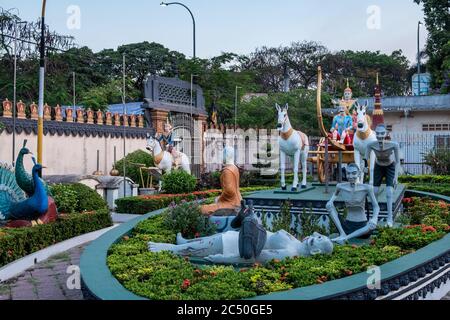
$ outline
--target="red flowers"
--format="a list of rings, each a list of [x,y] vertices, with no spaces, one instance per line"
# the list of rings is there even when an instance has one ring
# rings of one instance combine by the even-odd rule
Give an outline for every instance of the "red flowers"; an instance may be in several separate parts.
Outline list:
[[[317,281],[318,284],[321,284],[328,281],[328,277],[326,276],[322,276],[318,278]]]
[[[409,204],[413,202],[413,199],[411,198],[405,198],[401,201],[405,204]]]
[[[180,287],[184,290],[187,290],[191,285],[191,281],[189,279],[185,279],[183,282],[182,286]]]
[[[436,228],[432,226],[428,226],[423,224],[421,225],[414,225],[406,226],[405,229],[422,229],[420,230],[424,233],[431,232],[437,232]]]

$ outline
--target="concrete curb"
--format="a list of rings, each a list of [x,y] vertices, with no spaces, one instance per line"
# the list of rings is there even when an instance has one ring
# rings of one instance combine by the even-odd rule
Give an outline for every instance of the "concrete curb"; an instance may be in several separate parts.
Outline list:
[[[15,261],[1,268],[0,269],[0,283],[11,279],[17,276],[36,265],[36,264],[46,260],[53,256],[60,254],[78,246],[88,243],[95,240],[104,234],[119,226],[114,224],[114,226],[93,232],[76,237],[59,243],[55,245],[51,246]]]

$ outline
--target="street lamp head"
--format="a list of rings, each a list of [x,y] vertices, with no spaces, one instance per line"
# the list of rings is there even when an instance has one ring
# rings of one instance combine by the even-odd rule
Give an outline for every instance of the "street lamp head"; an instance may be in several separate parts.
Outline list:
[[[169,6],[168,5],[167,3],[163,2],[161,2],[160,6],[165,7]]]

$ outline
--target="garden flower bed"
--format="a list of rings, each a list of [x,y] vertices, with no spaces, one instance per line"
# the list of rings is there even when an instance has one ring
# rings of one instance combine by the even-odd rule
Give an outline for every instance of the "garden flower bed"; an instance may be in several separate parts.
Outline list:
[[[346,277],[366,271],[369,266],[380,265],[398,259],[445,237],[450,231],[448,224],[448,203],[412,198],[410,203],[406,200],[407,212],[403,218],[417,221],[421,224],[395,229],[381,229],[369,244],[361,246],[337,246],[332,256],[318,256],[307,258],[294,258],[281,261],[273,261],[265,265],[256,265],[251,268],[236,269],[232,267],[218,266],[200,266],[193,264],[188,260],[168,253],[150,253],[147,246],[148,241],[174,243],[176,235],[174,231],[168,228],[165,221],[167,213],[153,217],[138,224],[131,233],[110,248],[107,260],[108,267],[115,278],[128,290],[141,297],[162,300],[207,300],[244,299],[317,284]],[[416,215],[418,207],[424,208],[422,215]],[[431,225],[425,225],[426,220]]]

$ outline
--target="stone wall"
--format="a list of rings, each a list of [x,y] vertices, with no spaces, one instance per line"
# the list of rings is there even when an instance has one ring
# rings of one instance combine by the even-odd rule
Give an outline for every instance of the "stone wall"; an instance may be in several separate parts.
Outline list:
[[[46,105],[45,112],[43,150],[43,165],[47,167],[43,175],[60,175],[73,174],[86,175],[91,174],[97,170],[97,152],[99,152],[99,168],[105,175],[111,171],[114,160],[114,149],[116,149],[117,161],[124,157],[124,138],[125,136],[125,154],[139,150],[145,150],[147,133],[154,134],[153,129],[144,127],[145,123],[143,116],[125,116],[118,114],[105,113],[79,109],[76,113],[76,117],[72,117],[70,108],[63,112],[59,106],[53,107]],[[37,135],[36,106],[33,102],[29,107],[20,101],[16,108],[17,116],[15,128],[16,136],[16,155],[22,147],[24,140],[28,140],[27,146],[33,154],[37,152]],[[3,112],[0,116],[0,162],[11,164],[13,159],[12,152],[14,126],[12,115],[12,103],[6,99],[2,104]],[[32,163],[31,159],[26,159],[26,168],[31,171]]]

